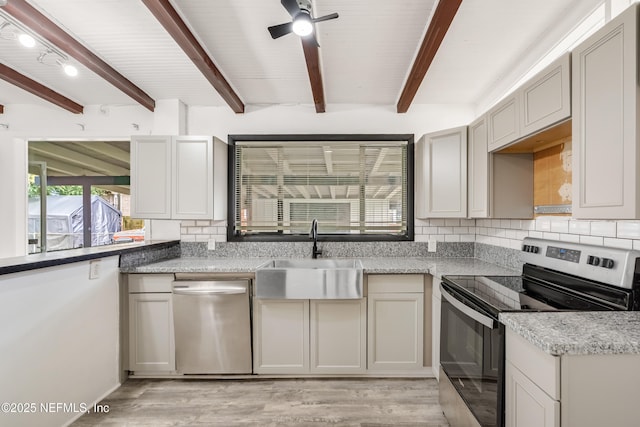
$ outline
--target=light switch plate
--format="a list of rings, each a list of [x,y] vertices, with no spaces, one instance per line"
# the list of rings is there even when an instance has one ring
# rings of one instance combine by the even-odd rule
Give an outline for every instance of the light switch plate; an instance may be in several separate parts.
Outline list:
[[[428,243],[428,252],[436,252],[437,248],[437,241],[435,240],[429,240]]]
[[[215,250],[215,243],[216,243],[215,239],[209,239],[208,242],[207,249],[211,251]]]

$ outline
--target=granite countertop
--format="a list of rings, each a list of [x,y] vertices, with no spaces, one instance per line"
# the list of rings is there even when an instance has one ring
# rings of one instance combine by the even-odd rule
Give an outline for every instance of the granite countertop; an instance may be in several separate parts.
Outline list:
[[[487,262],[472,258],[409,258],[374,257],[370,258],[359,258],[363,264],[364,272],[368,274],[432,274],[436,275],[449,274],[462,274],[479,275],[484,274],[503,275],[519,275],[517,271],[506,269]],[[260,266],[270,260],[270,258],[198,258],[184,257],[143,265],[121,269],[122,273],[164,273],[205,272],[209,273],[216,272],[241,272],[252,273]]]
[[[129,253],[144,252],[150,249],[158,249],[167,248],[178,245],[179,241],[149,241],[147,242],[139,242],[109,245],[86,248],[81,248],[50,252],[34,254],[23,256],[0,259],[0,275],[9,274],[72,263],[111,256],[118,256]]]
[[[230,272],[253,273],[260,266],[271,260],[267,258],[208,258],[186,257],[184,258],[177,258],[148,264],[125,268],[121,268],[121,272],[126,273],[219,273]]]
[[[640,354],[640,312],[609,312],[547,312],[525,313],[501,313],[499,317],[501,322],[537,347],[552,355],[591,355],[614,354]]]

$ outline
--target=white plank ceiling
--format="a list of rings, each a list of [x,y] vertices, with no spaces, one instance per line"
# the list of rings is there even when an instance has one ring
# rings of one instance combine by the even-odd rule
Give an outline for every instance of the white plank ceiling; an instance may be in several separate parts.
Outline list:
[[[414,100],[413,104],[450,103],[476,105],[496,87],[518,79],[513,70],[525,69],[533,65],[532,51],[545,53],[551,46],[547,33],[566,34],[576,23],[570,11],[579,9],[586,14],[603,0],[464,0]],[[371,104],[395,106],[438,0],[314,0],[315,16],[338,12],[341,18],[317,24],[327,109],[333,104]],[[246,105],[312,104],[313,100],[300,40],[293,34],[275,40],[270,38],[266,27],[291,20],[278,0],[172,0],[173,5]],[[180,99],[188,105],[225,106],[224,101],[140,0],[27,0],[154,99]],[[136,104],[133,100],[81,65],[78,78],[67,78],[56,68],[36,62],[38,54],[18,46],[14,40],[5,40],[0,32],[0,62],[83,105]],[[34,96],[0,81],[0,104],[39,103]]]

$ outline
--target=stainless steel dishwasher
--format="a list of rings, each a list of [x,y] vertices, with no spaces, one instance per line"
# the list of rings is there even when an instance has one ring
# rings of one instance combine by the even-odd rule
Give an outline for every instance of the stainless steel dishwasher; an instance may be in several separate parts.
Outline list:
[[[252,372],[249,280],[216,279],[198,280],[198,276],[186,274],[182,276],[176,273],[176,279],[173,283],[173,296],[176,361],[176,368],[179,373],[186,374],[248,374]]]

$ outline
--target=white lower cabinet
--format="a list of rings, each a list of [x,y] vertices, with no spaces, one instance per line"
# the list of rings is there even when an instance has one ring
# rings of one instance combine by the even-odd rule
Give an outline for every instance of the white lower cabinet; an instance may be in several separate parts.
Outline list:
[[[278,300],[254,299],[253,309],[254,325],[254,373],[282,374],[309,373],[309,300]]]
[[[553,399],[527,377],[517,368],[509,362],[506,362],[505,373],[506,402],[508,402],[506,410],[506,425],[509,427],[551,427],[559,426],[560,402]]]
[[[277,300],[254,299],[254,373],[265,374],[333,374],[364,373],[366,368],[366,298],[355,300]]]
[[[423,369],[424,313],[424,275],[368,275],[368,361],[367,366],[370,371],[393,371]]]
[[[343,373],[347,374],[364,373],[366,369],[366,316],[367,298],[356,300],[311,300],[310,305],[310,371],[314,373],[325,373],[332,374]]]
[[[433,282],[432,313],[433,313],[432,318],[432,364],[434,376],[439,380],[440,366],[440,339],[441,317],[441,294],[439,288],[441,278],[435,276]]]
[[[599,427],[603,426],[638,427],[637,404],[637,397],[640,393],[640,354],[565,354],[556,356],[546,353],[523,338],[508,327],[506,331],[505,406],[506,427]]]
[[[136,372],[170,372],[175,371],[175,349],[171,284],[174,275],[161,274],[157,275],[150,274],[148,275],[129,275],[129,370]]]

